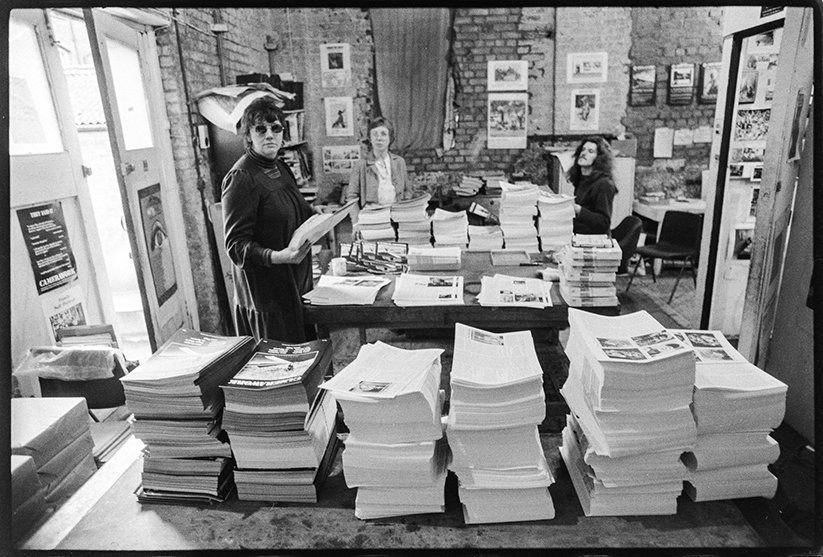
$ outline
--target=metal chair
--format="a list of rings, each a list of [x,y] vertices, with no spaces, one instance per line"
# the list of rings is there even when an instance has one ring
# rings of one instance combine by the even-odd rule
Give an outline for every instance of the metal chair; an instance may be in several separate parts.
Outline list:
[[[611,231],[612,238],[617,240],[622,252],[622,259],[617,272],[621,274],[628,272],[628,265],[629,261],[637,249],[637,245],[642,231],[643,224],[641,219],[634,215],[628,215]]]
[[[693,279],[696,285],[695,263],[698,256],[702,233],[703,215],[695,213],[680,211],[667,211],[664,215],[655,244],[640,247],[634,252],[641,256],[635,265],[626,290],[628,291],[637,272],[639,265],[647,259],[657,259],[682,261],[683,263],[667,303],[671,303],[680,280],[688,262],[693,275]],[[654,269],[652,264],[652,278],[656,282]]]

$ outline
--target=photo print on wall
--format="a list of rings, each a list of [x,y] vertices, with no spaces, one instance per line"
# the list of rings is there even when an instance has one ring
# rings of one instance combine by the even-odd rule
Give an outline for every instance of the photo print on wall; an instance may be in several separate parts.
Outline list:
[[[495,60],[488,61],[487,70],[487,86],[489,91],[525,91],[528,87],[528,61],[524,60],[508,60],[500,61]]]

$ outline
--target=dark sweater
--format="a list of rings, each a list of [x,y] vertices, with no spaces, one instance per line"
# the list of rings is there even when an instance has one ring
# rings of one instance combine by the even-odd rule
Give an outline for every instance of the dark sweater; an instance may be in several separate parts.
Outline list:
[[[617,189],[611,177],[602,173],[595,173],[588,176],[582,176],[580,182],[575,187],[575,202],[581,206],[581,210],[574,220],[574,233],[585,234],[608,234],[610,230],[613,202]]]

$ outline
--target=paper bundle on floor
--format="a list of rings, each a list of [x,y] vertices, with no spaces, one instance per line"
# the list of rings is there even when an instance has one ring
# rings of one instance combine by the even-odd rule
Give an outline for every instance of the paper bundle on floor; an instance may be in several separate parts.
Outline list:
[[[303,295],[304,300],[313,305],[369,305],[373,304],[380,290],[391,282],[390,279],[372,276],[360,277],[353,277],[322,275],[315,288]]]
[[[481,306],[500,307],[529,307],[540,309],[552,306],[551,295],[551,283],[540,279],[509,276],[496,273],[493,277],[481,276],[481,290],[477,300]]]
[[[458,477],[458,490],[466,524],[550,519],[554,517],[554,507],[548,488],[553,482],[538,435],[537,426],[545,417],[545,398],[542,381],[543,373],[539,364],[530,332],[492,333],[457,323],[455,329],[455,349],[450,381],[451,395],[447,427],[447,434],[453,454],[453,462],[449,467]]]
[[[768,434],[782,422],[785,412],[787,385],[747,361],[726,339],[720,331],[690,330],[671,330],[693,349],[696,365],[693,411],[697,427],[697,438],[695,448],[681,457],[691,473],[685,491],[694,502],[759,496],[769,498],[774,497],[778,480],[768,469],[768,465],[776,461],[780,454],[779,445]]]
[[[407,256],[409,271],[417,272],[434,271],[456,271],[460,269],[461,265],[461,249],[457,246],[448,246],[446,247],[410,247]]]
[[[557,251],[555,257],[560,264],[560,292],[567,304],[573,307],[592,307],[613,306],[618,304],[615,285],[616,272],[621,260],[622,252],[617,242],[605,235],[583,235],[575,234],[571,245],[564,246]]]
[[[444,488],[449,454],[448,445],[442,440],[443,434],[441,418],[444,394],[439,389],[442,349],[404,350],[380,342],[362,346],[356,360],[320,386],[337,397],[350,432],[343,455],[344,476],[349,487],[358,487],[354,516],[363,519],[445,511]]]
[[[435,247],[453,246],[466,247],[468,243],[468,217],[466,211],[451,212],[436,208],[431,219],[433,241]]]
[[[45,490],[39,480],[36,466],[31,456],[17,455],[11,454],[11,495],[12,499],[11,510],[11,523],[12,541],[17,540],[34,526],[47,511],[47,504],[45,498]]]
[[[550,193],[541,190],[537,201],[538,211],[537,227],[542,251],[551,251],[572,243],[574,212],[574,196]]]
[[[424,306],[460,305],[464,304],[463,293],[463,277],[459,275],[453,276],[433,276],[404,273],[397,277],[395,288],[392,299],[395,304],[401,307]]]
[[[391,219],[397,226],[397,241],[413,245],[431,245],[431,225],[427,210],[431,194],[426,194],[414,199],[400,201],[391,205]]]
[[[503,249],[503,234],[501,229],[498,225],[486,226],[477,226],[469,225],[468,230],[469,242],[468,249],[471,251],[487,251]]]

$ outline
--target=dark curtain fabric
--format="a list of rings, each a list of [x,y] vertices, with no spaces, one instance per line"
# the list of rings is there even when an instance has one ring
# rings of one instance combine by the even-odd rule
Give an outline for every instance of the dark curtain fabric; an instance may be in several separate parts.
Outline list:
[[[394,125],[395,139],[391,149],[401,153],[408,149],[430,149],[442,146],[445,102],[448,70],[450,11],[445,8],[382,8],[370,10],[375,51],[377,96],[381,114]]]

